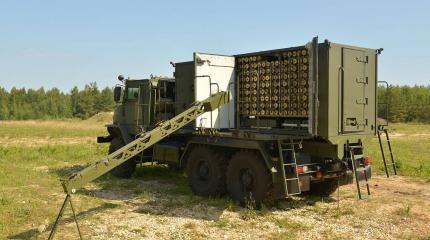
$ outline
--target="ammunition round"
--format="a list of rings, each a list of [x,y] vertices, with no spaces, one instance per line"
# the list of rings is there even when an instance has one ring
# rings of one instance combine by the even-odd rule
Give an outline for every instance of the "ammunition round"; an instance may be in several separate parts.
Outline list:
[[[297,67],[293,65],[292,67],[291,65],[291,71],[295,72],[296,70],[297,72]]]
[[[307,50],[305,49],[304,48],[301,52],[301,53],[303,56],[307,55]]]

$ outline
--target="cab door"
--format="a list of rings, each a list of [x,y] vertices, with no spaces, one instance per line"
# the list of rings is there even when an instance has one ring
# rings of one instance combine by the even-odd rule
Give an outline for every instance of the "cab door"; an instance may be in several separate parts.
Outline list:
[[[368,81],[368,76],[366,70],[368,63],[368,56],[366,56],[365,52],[359,49],[343,48],[342,51],[342,68],[343,72],[342,85],[342,128],[342,133],[355,132],[360,132],[364,131],[366,124],[364,116],[365,116],[365,110],[368,105],[368,99],[365,92]]]
[[[137,107],[139,95],[139,85],[131,85],[131,84],[126,86],[123,100],[122,109],[122,116],[124,120],[125,127],[127,128],[128,132],[132,134],[136,134],[137,130]]]

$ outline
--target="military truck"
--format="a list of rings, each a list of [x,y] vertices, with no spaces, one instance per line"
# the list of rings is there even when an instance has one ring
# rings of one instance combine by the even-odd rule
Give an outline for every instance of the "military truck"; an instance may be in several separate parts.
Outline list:
[[[342,184],[352,183],[354,176],[358,180],[371,178],[370,159],[363,155],[363,140],[377,134],[377,57],[382,49],[372,49],[333,43],[327,40],[321,43],[315,38],[310,42],[302,46],[236,55],[194,53],[193,61],[174,63],[174,77],[152,77],[148,79],[132,79],[119,76],[121,83],[114,88],[114,96],[117,103],[112,124],[107,125],[108,136],[97,137],[100,143],[110,142],[109,153],[114,153],[146,132],[150,131],[185,110],[194,103],[221,92],[227,92],[230,101],[216,109],[202,114],[194,120],[113,169],[110,174],[120,177],[130,177],[135,170],[137,163],[150,161],[185,170],[192,192],[202,196],[219,196],[227,193],[236,201],[243,204],[250,199],[258,203],[269,197],[279,199],[306,192],[330,195]]]
[[[351,183],[355,180],[358,196],[362,198],[360,180],[365,180],[368,195],[370,191],[367,181],[371,176],[370,159],[363,155],[364,139],[378,135],[387,176],[387,165],[392,165],[396,174],[395,166],[387,130],[377,123],[377,61],[382,49],[372,49],[333,43],[327,40],[319,44],[317,37],[305,45],[281,49],[233,55],[194,53],[192,61],[172,63],[175,69],[172,77],[152,77],[148,79],[131,79],[118,76],[120,83],[114,89],[114,99],[117,104],[112,123],[107,125],[108,135],[98,137],[98,143],[110,143],[109,152],[106,158],[99,160],[61,180],[66,196],[48,239],[53,238],[66,206],[69,202],[79,231],[79,227],[70,196],[84,185],[108,172],[119,177],[131,177],[139,162],[156,162],[185,170],[192,192],[202,196],[219,196],[227,193],[240,205],[259,204],[266,199],[281,199],[306,192],[328,195],[332,193],[341,185]],[[380,132],[385,132],[392,163],[386,164]]]

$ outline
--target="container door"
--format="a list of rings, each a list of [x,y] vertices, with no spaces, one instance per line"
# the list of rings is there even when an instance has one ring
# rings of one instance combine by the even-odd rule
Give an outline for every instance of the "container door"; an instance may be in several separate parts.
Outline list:
[[[364,120],[364,112],[368,102],[365,92],[365,87],[368,82],[368,78],[366,75],[366,66],[368,63],[368,58],[363,51],[356,49],[343,48],[342,69],[343,69],[342,94],[343,101],[342,102],[342,132],[346,133],[349,132],[358,132],[363,131],[366,124]]]
[[[234,91],[235,87],[234,85],[235,73],[234,69],[235,65],[235,58],[232,56],[227,56],[211,54],[194,53],[195,77],[195,100],[200,101],[206,99],[212,94],[222,91],[230,92],[231,101],[230,102],[211,112],[205,113],[196,119],[196,127],[211,128],[223,129],[230,128],[234,128],[234,120],[235,116]]]

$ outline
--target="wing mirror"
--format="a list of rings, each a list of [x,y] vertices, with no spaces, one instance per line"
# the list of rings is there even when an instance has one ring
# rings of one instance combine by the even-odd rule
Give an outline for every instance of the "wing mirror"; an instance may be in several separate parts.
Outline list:
[[[117,104],[119,102],[121,98],[121,94],[122,88],[120,86],[116,86],[114,89],[114,100]]]

